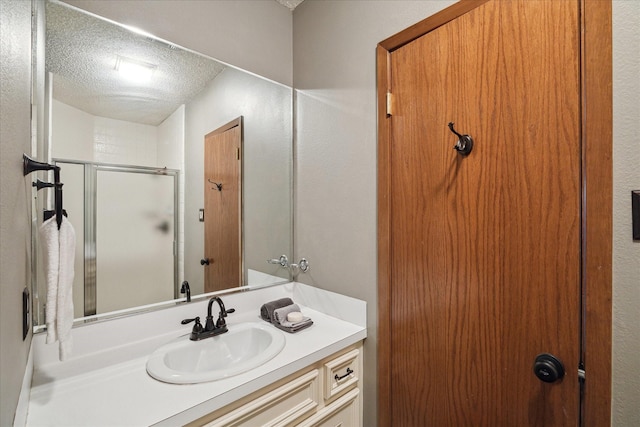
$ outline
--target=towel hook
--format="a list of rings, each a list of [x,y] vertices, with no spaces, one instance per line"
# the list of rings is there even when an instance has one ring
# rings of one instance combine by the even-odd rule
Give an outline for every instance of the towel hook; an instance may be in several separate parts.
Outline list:
[[[471,136],[467,134],[462,135],[454,129],[454,122],[449,122],[448,126],[452,133],[453,133],[458,137],[458,141],[456,143],[453,148],[460,154],[465,157],[469,155],[473,148],[473,140]]]
[[[222,183],[217,183],[211,180],[212,179],[207,179],[208,182],[214,184],[216,187],[218,191],[222,191]]]

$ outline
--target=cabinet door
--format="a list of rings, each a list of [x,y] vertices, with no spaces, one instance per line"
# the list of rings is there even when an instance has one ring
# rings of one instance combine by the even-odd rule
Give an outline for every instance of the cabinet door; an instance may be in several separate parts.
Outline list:
[[[315,412],[318,406],[318,380],[319,376],[318,370],[314,370],[274,390],[267,393],[223,416],[207,424],[206,427],[219,427],[244,426],[248,427],[263,426],[294,426],[300,420]]]
[[[315,415],[301,423],[299,427],[356,427],[362,425],[361,415],[360,410],[359,389],[354,389],[320,411]]]

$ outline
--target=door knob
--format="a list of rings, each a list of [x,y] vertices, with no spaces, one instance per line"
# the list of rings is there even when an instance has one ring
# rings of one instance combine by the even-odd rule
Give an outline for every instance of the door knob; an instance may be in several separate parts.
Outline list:
[[[542,382],[552,383],[561,380],[566,372],[561,361],[551,354],[543,353],[536,356],[533,368],[535,374]]]
[[[210,264],[210,260],[207,258],[203,258],[205,259],[201,259],[200,264],[204,266],[204,265],[208,265]]]

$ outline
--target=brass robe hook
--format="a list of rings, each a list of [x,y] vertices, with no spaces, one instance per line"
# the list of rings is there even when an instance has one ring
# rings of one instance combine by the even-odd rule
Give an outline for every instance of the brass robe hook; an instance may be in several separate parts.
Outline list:
[[[458,141],[453,148],[460,154],[465,157],[470,154],[473,148],[473,140],[471,136],[467,134],[462,135],[454,129],[454,122],[450,122],[448,125],[449,129],[458,137]]]

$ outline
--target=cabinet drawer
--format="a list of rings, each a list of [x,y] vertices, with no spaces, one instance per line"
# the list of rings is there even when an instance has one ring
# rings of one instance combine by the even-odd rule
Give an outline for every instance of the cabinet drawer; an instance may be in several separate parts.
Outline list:
[[[358,382],[360,374],[360,353],[357,348],[332,360],[324,364],[324,398],[328,400],[332,399],[346,391],[355,387]]]
[[[356,427],[361,426],[359,395],[360,389],[354,389],[324,408],[314,415],[300,423],[300,427]]]
[[[278,388],[267,393],[221,417],[207,424],[208,427],[252,426],[291,426],[296,425],[302,419],[312,414],[317,410],[319,397],[318,392],[319,387],[318,383],[319,373],[316,369]]]

